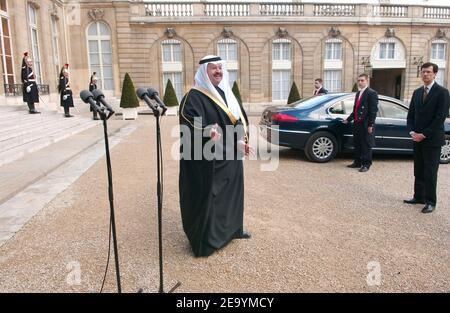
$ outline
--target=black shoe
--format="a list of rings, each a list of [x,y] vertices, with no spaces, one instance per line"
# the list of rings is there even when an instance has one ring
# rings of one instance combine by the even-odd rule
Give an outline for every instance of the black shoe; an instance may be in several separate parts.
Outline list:
[[[358,163],[353,162],[352,164],[346,166],[349,168],[359,168],[362,166],[357,164]]]
[[[413,198],[407,200],[403,200],[404,203],[409,204],[425,204],[425,201],[424,200],[420,200],[413,197]]]
[[[34,110],[33,111],[29,111],[29,114],[41,114],[41,112]]]
[[[243,232],[239,232],[235,234],[234,239],[249,239],[251,238],[251,234],[245,231],[241,231]]]
[[[367,172],[369,169],[370,168],[366,166],[362,166],[359,170],[359,172]]]
[[[100,120],[100,118],[96,116],[92,119],[95,120]]]
[[[426,204],[424,208],[423,208],[421,212],[424,213],[431,213],[435,210],[436,206],[431,204]]]
[[[69,114],[65,114],[65,117],[68,118],[75,117],[73,115]]]

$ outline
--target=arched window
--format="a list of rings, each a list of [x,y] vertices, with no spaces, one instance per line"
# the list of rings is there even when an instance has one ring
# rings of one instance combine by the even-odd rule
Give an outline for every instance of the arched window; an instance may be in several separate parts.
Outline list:
[[[32,50],[33,67],[34,75],[35,73],[37,83],[40,84],[42,83],[41,66],[39,46],[38,25],[38,21],[37,10],[30,4],[28,4],[28,22],[30,34]]]
[[[234,82],[238,80],[238,72],[239,68],[238,63],[238,52],[237,43],[235,40],[228,38],[218,41],[217,48],[218,54],[223,60],[227,61],[227,69],[229,73],[229,83],[231,87]]]
[[[14,84],[15,82],[14,76],[13,55],[11,41],[11,35],[9,23],[9,17],[8,13],[6,0],[1,0],[0,3],[0,51],[0,59],[2,64],[3,74],[3,80],[5,84]]]
[[[406,68],[406,50],[404,46],[401,41],[394,37],[384,37],[378,41],[376,45],[372,49],[371,56],[370,60],[374,69],[402,68]]]
[[[431,44],[431,54],[430,61],[438,65],[439,69],[436,78],[436,82],[441,85],[445,84],[446,69],[447,65],[446,63],[447,57],[447,41],[440,39],[436,39],[438,40],[433,40]]]
[[[89,26],[87,31],[89,68],[91,73],[94,71],[99,79],[99,88],[106,90],[113,90],[114,88],[113,70],[112,63],[112,54],[110,30],[106,24],[102,22],[94,22]]]
[[[183,75],[182,52],[182,46],[179,40],[172,39],[168,39],[161,42],[162,59],[163,83],[164,93],[166,88],[168,80],[170,79],[177,95],[178,101],[181,101],[183,94]]]
[[[292,45],[290,39],[281,38],[273,41],[272,44],[272,101],[287,100],[289,93],[291,81],[292,55]]]
[[[324,86],[328,91],[333,92],[340,92],[342,89],[342,71],[343,67],[342,56],[343,58],[342,40],[338,38],[331,38],[326,40],[324,50],[324,62],[323,66],[324,70],[323,77],[324,82]]]

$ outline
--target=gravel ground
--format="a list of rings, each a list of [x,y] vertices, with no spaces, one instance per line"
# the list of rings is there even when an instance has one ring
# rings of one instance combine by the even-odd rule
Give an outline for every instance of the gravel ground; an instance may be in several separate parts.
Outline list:
[[[178,203],[178,162],[170,157],[175,138],[171,137],[172,128],[177,124],[177,117],[168,117],[163,122],[164,151],[165,155],[164,242],[165,288],[169,289],[178,281],[183,282],[177,292],[450,292],[450,166],[441,166],[439,174],[437,211],[427,215],[420,213],[421,206],[405,206],[401,200],[412,195],[412,157],[377,157],[369,173],[361,173],[345,167],[351,160],[346,156],[325,164],[308,163],[301,153],[288,149],[280,149],[280,163],[277,171],[265,172],[260,170],[261,161],[245,162],[246,207],[244,223],[253,236],[251,240],[237,240],[208,258],[194,258],[182,229]],[[0,292],[99,292],[107,257],[109,206],[106,190],[106,166],[103,158],[98,162],[67,190],[59,195],[8,242],[0,248]],[[157,292],[159,279],[157,238],[156,169],[153,116],[139,116],[139,129],[112,150],[116,215],[122,283],[124,292],[135,292],[141,287],[146,292]],[[380,284],[368,284],[369,262],[379,262]],[[115,275],[113,265],[108,273],[105,292],[115,292]],[[81,280],[77,281],[78,267]]]

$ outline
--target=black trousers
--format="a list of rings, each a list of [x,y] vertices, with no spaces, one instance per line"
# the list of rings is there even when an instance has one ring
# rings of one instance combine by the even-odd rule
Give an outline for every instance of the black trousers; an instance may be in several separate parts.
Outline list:
[[[437,198],[436,196],[437,178],[441,151],[441,147],[429,147],[425,146],[421,143],[414,143],[414,174],[415,178],[414,189],[414,198],[424,201],[429,204],[436,205]]]
[[[355,158],[354,163],[360,166],[365,166],[370,167],[372,164],[372,149],[374,140],[373,138],[373,134],[369,134],[367,128],[363,123],[354,123],[353,133],[353,137],[355,150]]]
[[[34,102],[28,102],[27,105],[28,103],[28,107],[30,112],[34,112],[35,110],[35,106]]]

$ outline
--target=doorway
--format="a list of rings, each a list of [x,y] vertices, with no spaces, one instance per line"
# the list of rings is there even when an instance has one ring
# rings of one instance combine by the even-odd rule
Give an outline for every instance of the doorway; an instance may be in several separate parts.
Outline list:
[[[375,90],[378,94],[400,99],[402,92],[402,86],[404,75],[404,69],[374,69],[372,75],[370,83],[370,87]]]

